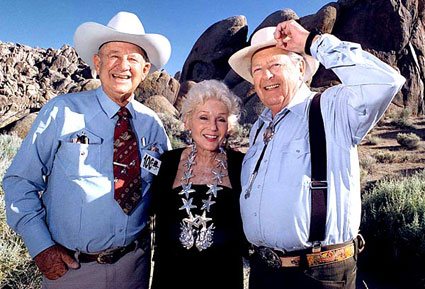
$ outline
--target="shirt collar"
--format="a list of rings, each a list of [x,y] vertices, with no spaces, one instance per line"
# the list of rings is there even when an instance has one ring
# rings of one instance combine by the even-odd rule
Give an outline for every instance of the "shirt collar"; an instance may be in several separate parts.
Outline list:
[[[300,117],[305,117],[305,112],[308,106],[308,101],[309,97],[312,93],[305,83],[303,83],[293,98],[290,102],[286,107],[276,114],[275,118],[276,120],[288,110],[294,113]],[[272,113],[269,108],[265,108],[259,117],[259,118],[265,122],[270,122],[272,119]]]
[[[103,110],[109,118],[113,118],[116,114],[120,108],[120,106],[107,96],[103,90],[102,86],[101,86],[96,90],[96,94],[98,98],[99,103]],[[137,116],[136,115],[134,108],[133,103],[135,101],[134,97],[134,93],[130,101],[126,106],[133,118]]]

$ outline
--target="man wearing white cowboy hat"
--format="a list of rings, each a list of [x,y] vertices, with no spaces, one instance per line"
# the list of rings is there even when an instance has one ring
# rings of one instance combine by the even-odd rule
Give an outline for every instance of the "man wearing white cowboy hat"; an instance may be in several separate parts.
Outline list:
[[[246,80],[254,84],[258,97],[266,107],[253,127],[250,136],[250,147],[245,156],[241,175],[242,191],[240,201],[244,230],[248,240],[253,244],[254,252],[250,261],[251,267],[249,284],[251,289],[290,288],[355,288],[356,256],[363,242],[358,236],[361,209],[359,167],[356,147],[368,132],[378,121],[405,80],[392,68],[365,51],[358,44],[341,41],[334,36],[306,30],[293,19],[272,27],[260,29],[252,37],[251,45],[235,53],[229,60],[231,67]],[[305,84],[317,70],[318,62],[335,73],[343,84],[326,89],[318,98]]]
[[[89,22],[77,27],[74,38],[76,51],[99,75],[102,86],[95,90],[58,96],[45,105],[40,112],[3,180],[8,223],[23,239],[32,257],[43,274],[43,288],[148,288],[150,265],[150,236],[147,224],[150,195],[149,189],[152,176],[159,164],[156,158],[165,150],[170,149],[170,143],[161,122],[155,113],[134,99],[134,91],[149,72],[157,70],[168,61],[171,49],[169,42],[164,36],[156,34],[145,34],[143,25],[135,14],[120,11],[106,26]]]

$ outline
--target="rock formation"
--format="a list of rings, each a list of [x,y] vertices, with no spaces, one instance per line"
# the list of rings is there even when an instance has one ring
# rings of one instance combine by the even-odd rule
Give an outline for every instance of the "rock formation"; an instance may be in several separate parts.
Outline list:
[[[65,44],[60,50],[33,48],[24,45],[7,43],[0,42],[0,79],[0,128],[12,123],[24,117],[33,111],[37,111],[49,100],[56,95],[70,91],[75,90],[79,82],[91,76],[90,71],[87,66],[78,58],[73,48]]]
[[[196,42],[189,55],[184,65],[180,78],[180,83],[189,80],[197,82],[207,79],[218,79],[222,80],[226,75],[230,69],[228,62],[229,57],[235,52],[246,46],[246,38],[248,30],[246,19],[244,16],[235,16],[216,23],[209,27],[200,37]]]
[[[408,80],[393,102],[397,106],[410,109],[414,114],[424,114],[425,48],[425,0],[340,0],[326,5],[316,13],[299,18],[300,23],[308,29],[316,28],[325,33],[331,33],[344,40],[360,43],[363,48],[399,70]],[[45,103],[58,94],[98,88],[100,83],[87,65],[79,58],[72,47],[65,45],[60,50],[33,48],[20,44],[4,43],[0,42],[0,129],[6,127],[10,130],[18,131],[20,135],[25,135],[25,130],[18,127],[28,127],[35,115],[33,114],[22,121],[22,125],[15,122],[32,113],[36,113]],[[223,80],[235,94],[241,98],[243,105],[242,122],[252,123],[263,108],[256,95],[252,85],[238,76],[228,65],[228,59],[233,53],[249,44],[247,20],[244,16],[235,16],[213,24],[199,37],[184,64],[182,72],[177,72],[173,78],[164,71],[153,72],[135,91],[136,99],[150,106],[162,114],[170,114],[174,118],[179,112],[188,89],[197,82],[207,79]],[[333,73],[320,67],[311,83],[312,90],[321,90],[340,82]],[[253,31],[293,18],[298,19],[297,15],[293,10],[285,9],[270,14]]]

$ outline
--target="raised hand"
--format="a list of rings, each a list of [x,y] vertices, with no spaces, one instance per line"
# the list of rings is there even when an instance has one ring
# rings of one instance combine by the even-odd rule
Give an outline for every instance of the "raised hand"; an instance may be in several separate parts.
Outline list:
[[[274,36],[277,42],[276,46],[289,51],[295,52],[300,54],[304,54],[304,49],[307,37],[308,37],[309,33],[306,29],[302,27],[299,23],[294,20],[288,20],[278,24],[275,31]]]

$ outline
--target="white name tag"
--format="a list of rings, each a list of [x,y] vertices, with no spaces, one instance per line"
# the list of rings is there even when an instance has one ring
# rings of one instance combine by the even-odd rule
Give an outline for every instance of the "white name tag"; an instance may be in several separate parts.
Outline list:
[[[160,167],[161,165],[161,161],[147,153],[145,153],[142,159],[141,164],[142,169],[144,169],[155,175],[157,175]]]

